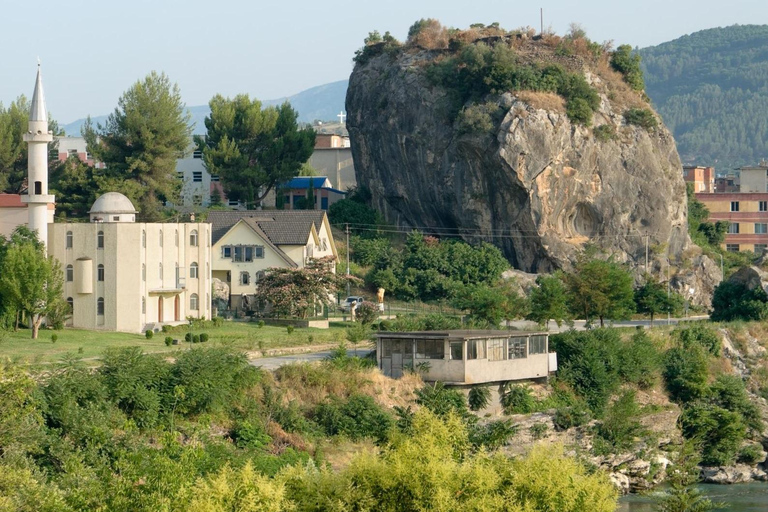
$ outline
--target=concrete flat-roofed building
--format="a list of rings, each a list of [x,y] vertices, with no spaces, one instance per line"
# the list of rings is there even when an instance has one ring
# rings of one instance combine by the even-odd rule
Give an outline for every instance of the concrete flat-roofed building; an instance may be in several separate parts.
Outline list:
[[[688,183],[692,183],[694,188],[695,193],[715,193],[715,170],[713,167],[697,166],[683,166],[683,174],[684,180]]]
[[[0,194],[0,235],[9,237],[18,226],[27,224],[29,214],[27,204],[22,202],[20,194]],[[54,219],[55,209],[55,205],[52,203],[48,205],[48,222],[52,223]]]
[[[542,332],[462,330],[449,331],[399,332],[384,332],[377,334],[377,361],[379,367],[385,375],[396,378],[409,369],[419,368],[420,363],[428,363],[427,368],[420,373],[425,381],[438,381],[448,384],[463,385],[546,378],[550,373],[557,370],[556,354],[549,352],[548,333]]]
[[[732,252],[752,251],[758,254],[762,254],[768,246],[768,192],[754,193],[719,193],[705,194],[699,193],[694,196],[705,205],[709,211],[708,222],[726,221],[730,223],[722,248]]]

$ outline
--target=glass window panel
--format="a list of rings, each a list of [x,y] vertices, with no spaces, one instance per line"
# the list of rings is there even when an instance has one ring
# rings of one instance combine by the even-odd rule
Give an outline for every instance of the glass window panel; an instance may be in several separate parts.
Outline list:
[[[497,361],[504,360],[504,338],[498,338],[496,339],[489,339],[487,347],[488,351],[488,357],[489,361]]]
[[[463,360],[463,345],[464,345],[463,341],[451,341],[450,344],[450,356],[451,360]]]
[[[529,347],[529,354],[542,354],[547,352],[547,337],[543,335],[530,336]]]
[[[508,342],[508,359],[521,359],[527,357],[527,337],[511,337]]]

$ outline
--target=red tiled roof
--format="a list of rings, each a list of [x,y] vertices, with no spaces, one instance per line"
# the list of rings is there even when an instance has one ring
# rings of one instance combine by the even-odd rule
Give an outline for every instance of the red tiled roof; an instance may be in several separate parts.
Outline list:
[[[21,196],[18,194],[0,194],[0,207],[5,207],[9,208],[11,207],[22,208],[27,206],[21,202]]]

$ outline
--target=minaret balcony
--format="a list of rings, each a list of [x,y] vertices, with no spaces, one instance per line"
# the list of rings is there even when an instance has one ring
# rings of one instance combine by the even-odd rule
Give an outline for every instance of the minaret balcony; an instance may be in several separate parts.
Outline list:
[[[29,204],[44,204],[55,203],[55,196],[50,194],[27,194],[21,196],[21,202]]]
[[[51,132],[39,132],[35,133],[29,132],[22,135],[25,142],[43,142],[47,143],[53,141],[53,136]]]

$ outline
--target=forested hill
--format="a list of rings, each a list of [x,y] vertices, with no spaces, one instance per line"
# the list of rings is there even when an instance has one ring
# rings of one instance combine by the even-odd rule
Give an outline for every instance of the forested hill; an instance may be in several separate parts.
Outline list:
[[[685,164],[712,165],[720,172],[742,165],[755,164],[763,158],[768,158],[768,25],[736,25],[728,27],[704,30],[657,46],[640,50],[645,73],[646,91],[675,137],[681,158]]]

